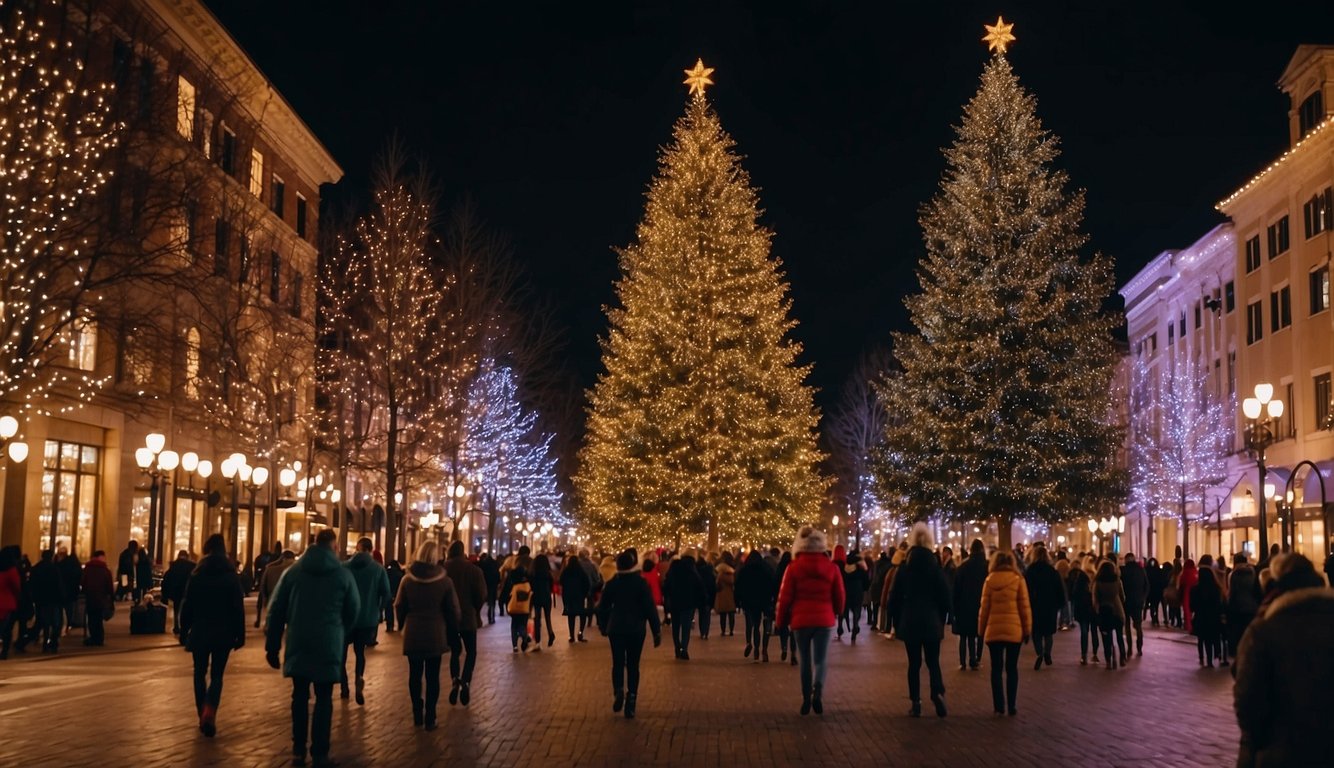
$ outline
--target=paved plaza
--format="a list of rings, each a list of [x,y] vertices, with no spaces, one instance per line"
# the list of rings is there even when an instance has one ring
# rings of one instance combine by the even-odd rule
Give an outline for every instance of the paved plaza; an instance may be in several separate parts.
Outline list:
[[[1200,670],[1190,640],[1179,632],[1149,631],[1143,656],[1123,672],[1078,666],[1078,632],[1059,633],[1055,648],[1056,666],[1034,673],[1028,647],[1022,660],[1018,717],[996,717],[992,712],[987,673],[958,671],[952,636],[943,654],[950,717],[907,718],[904,653],[899,643],[864,634],[857,645],[834,643],[824,716],[800,716],[796,667],[779,664],[776,638],[767,665],[744,660],[742,636],[692,640],[689,662],[675,661],[666,632],[663,647],[645,651],[638,718],[632,722],[612,713],[607,642],[594,632],[587,644],[568,645],[560,617],[556,642],[539,653],[512,655],[507,620],[483,629],[471,707],[450,707],[442,695],[440,729],[430,733],[413,728],[398,635],[381,633],[382,643],[369,653],[366,707],[335,699],[333,757],[345,766],[426,765],[676,766],[872,765],[961,766],[1068,764],[1096,766],[1232,764],[1237,737],[1228,670]],[[120,609],[104,649],[86,650],[70,637],[67,651],[53,657],[30,651],[0,664],[0,766],[282,766],[290,760],[289,684],[265,664],[258,629],[229,665],[215,739],[202,738],[193,712],[190,659],[168,636],[129,637]]]

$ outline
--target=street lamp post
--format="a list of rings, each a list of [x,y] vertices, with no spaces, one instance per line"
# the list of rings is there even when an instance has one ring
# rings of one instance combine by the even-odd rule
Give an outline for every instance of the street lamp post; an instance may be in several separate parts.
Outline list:
[[[1244,415],[1250,422],[1245,431],[1245,442],[1247,450],[1257,462],[1259,478],[1258,489],[1266,489],[1266,449],[1278,439],[1276,426],[1284,411],[1283,400],[1273,398],[1273,384],[1261,383],[1254,387],[1254,397],[1246,398],[1242,405]],[[1258,511],[1260,559],[1268,556],[1267,494],[1257,501]]]
[[[160,491],[169,482],[165,479],[179,466],[180,456],[174,451],[165,450],[166,437],[160,433],[150,433],[145,440],[145,446],[135,450],[135,460],[142,473],[150,477],[150,513],[147,547],[147,552],[151,562],[159,562],[161,545],[163,521],[165,514],[164,503],[159,500]],[[53,520],[52,533],[52,545],[54,546],[55,526]]]
[[[264,467],[258,467],[252,468],[246,465],[241,468],[239,473],[249,493],[249,504],[245,566],[249,569],[252,565],[255,541],[256,495],[268,479],[268,469]]]
[[[239,545],[239,495],[241,480],[238,476],[241,467],[245,465],[246,456],[240,453],[233,453],[228,458],[223,460],[220,468],[223,476],[231,485],[231,503],[230,507],[231,515],[231,539],[230,543],[232,552],[237,553]]]

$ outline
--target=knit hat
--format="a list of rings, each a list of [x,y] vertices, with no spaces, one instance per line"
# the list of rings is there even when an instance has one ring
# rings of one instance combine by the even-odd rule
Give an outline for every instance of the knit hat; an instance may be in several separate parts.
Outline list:
[[[798,553],[811,552],[823,554],[827,551],[827,538],[825,533],[816,529],[812,526],[807,525],[798,530],[793,550]]]
[[[637,559],[635,553],[629,550],[626,550],[616,557],[615,563],[618,571],[625,572],[631,572],[635,570],[637,563]]]

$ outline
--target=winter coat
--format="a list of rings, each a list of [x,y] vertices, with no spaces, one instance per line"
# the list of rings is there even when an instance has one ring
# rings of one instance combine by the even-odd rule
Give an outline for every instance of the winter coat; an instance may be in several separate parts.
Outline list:
[[[1170,572],[1160,565],[1152,565],[1145,568],[1148,585],[1147,600],[1153,603],[1161,603],[1163,599],[1163,593],[1170,580]]]
[[[929,549],[915,545],[909,551],[905,562],[895,576],[888,602],[889,615],[893,617],[896,636],[907,642],[938,639],[943,638],[945,617],[950,609],[950,593],[938,557]]]
[[[1280,766],[1334,766],[1334,742],[1324,736],[1334,713],[1334,701],[1327,684],[1334,679],[1334,657],[1328,651],[1334,644],[1334,590],[1322,586],[1284,592],[1271,603],[1263,616],[1252,623],[1240,642],[1235,661],[1234,707],[1242,736],[1242,752],[1236,764],[1241,768],[1276,768]]]
[[[1190,603],[1192,591],[1199,581],[1198,569],[1193,565],[1182,569],[1177,583],[1179,599],[1181,603],[1186,631],[1193,633],[1192,607]]]
[[[360,596],[356,582],[349,569],[342,566],[331,548],[313,545],[283,574],[269,604],[266,634],[266,651],[277,653],[286,638],[283,672],[285,676],[325,683],[339,682],[342,675],[346,637],[360,614]]]
[[[32,568],[29,578],[29,584],[32,601],[39,610],[44,606],[63,606],[67,599],[63,580],[54,563],[50,561],[41,561]]]
[[[396,614],[402,628],[403,654],[408,656],[439,657],[455,645],[460,621],[460,605],[454,585],[444,568],[434,563],[413,562],[406,571],[394,601]]]
[[[838,568],[823,553],[802,551],[796,555],[787,569],[780,589],[776,612],[776,624],[778,629],[831,628],[837,624],[836,617],[845,610],[846,596],[842,578]]]
[[[767,612],[771,610],[773,594],[772,573],[760,554],[753,550],[736,574],[735,587],[736,603],[742,611]]]
[[[952,595],[953,634],[963,636],[979,636],[977,619],[981,604],[983,588],[988,572],[988,564],[985,555],[970,555],[957,570]]]
[[[196,569],[196,563],[187,559],[178,558],[172,562],[164,574],[161,586],[161,593],[164,600],[178,602],[184,598],[187,584]]]
[[[275,591],[283,573],[296,562],[295,558],[281,558],[270,563],[264,570],[260,587],[260,599],[267,602]]]
[[[1122,583],[1119,578],[1104,580],[1095,577],[1092,582],[1091,589],[1094,614],[1097,618],[1098,626],[1103,629],[1113,629],[1123,626],[1126,620],[1125,607],[1125,594]]]
[[[67,601],[74,601],[78,594],[82,576],[82,567],[76,555],[70,554],[54,563],[61,578],[63,589]]]
[[[383,566],[376,562],[370,553],[358,551],[344,566],[353,577],[358,589],[360,610],[350,629],[374,629],[383,619],[385,606],[393,599],[387,574]]]
[[[598,566],[599,577],[603,587],[613,579],[617,572],[615,561],[615,557],[611,555],[606,555],[601,561]]]
[[[486,588],[486,601],[489,602],[495,601],[498,597],[498,591],[501,580],[500,575],[500,564],[495,558],[487,557],[479,561],[478,566],[482,570]]]
[[[593,588],[587,574],[577,560],[572,565],[564,568],[560,575],[560,582],[562,593],[562,615],[569,616],[586,616],[588,601]]]
[[[477,631],[481,625],[480,611],[487,598],[487,590],[484,573],[479,566],[469,561],[466,556],[461,554],[447,558],[443,570],[451,582],[457,599],[459,613],[458,622],[458,631]]]
[[[697,563],[696,569],[704,590],[704,602],[700,609],[712,610],[715,603],[717,588],[715,571],[713,566],[702,556]],[[776,595],[776,583],[775,585],[775,597]]]
[[[0,572],[0,621],[17,611],[22,590],[22,583],[18,566],[13,566]]]
[[[604,586],[596,611],[599,626],[604,635],[643,635],[646,621],[655,638],[661,630],[657,609],[646,580],[636,571],[618,571]]]
[[[646,582],[649,588],[655,604],[659,606],[663,605],[664,595],[663,595],[661,574],[657,570],[657,564],[645,562],[643,570],[640,573],[641,578]]]
[[[1092,593],[1092,582],[1087,572],[1082,567],[1076,566],[1071,569],[1067,584],[1074,620],[1082,625],[1092,626],[1096,620],[1096,615],[1093,604]]]
[[[105,612],[106,607],[112,604],[115,593],[115,585],[109,568],[104,559],[95,557],[89,561],[84,568],[80,586],[85,598],[86,611],[90,612],[97,611]],[[0,616],[5,613],[0,609]]]
[[[713,608],[720,614],[726,614],[735,613],[737,609],[735,590],[736,573],[734,568],[721,561],[715,568],[716,576],[716,594]]]
[[[891,567],[891,559],[887,554],[882,552],[876,561],[872,574],[870,589],[870,593],[873,604],[879,605],[881,601],[881,594],[884,588],[885,582]]]
[[[1064,605],[1066,597],[1065,588],[1056,569],[1050,562],[1036,561],[1029,566],[1024,575],[1028,590],[1029,601],[1033,619],[1033,633],[1042,636],[1053,635],[1057,630],[1060,611]]]
[[[1137,562],[1132,561],[1124,564],[1121,568],[1120,574],[1125,594],[1125,604],[1127,612],[1133,616],[1142,616],[1149,593],[1149,585],[1147,575],[1143,567]]]
[[[1000,570],[989,574],[984,582],[977,619],[980,637],[986,642],[1020,643],[1033,632],[1033,620],[1027,582],[1019,573],[1009,570]]]
[[[530,605],[532,609],[547,608],[553,607],[554,574],[549,570],[540,573],[534,568],[528,568],[529,582],[532,593]]]
[[[151,559],[144,550],[140,550],[138,559],[135,569],[135,584],[137,588],[147,591],[152,589],[154,585],[154,572],[153,563]]]
[[[210,555],[201,559],[188,578],[181,597],[180,614],[180,631],[186,648],[192,652],[219,651],[240,648],[245,643],[246,621],[241,583],[228,558],[222,555]],[[173,565],[186,561],[176,560]]]
[[[1227,597],[1227,609],[1229,614],[1238,618],[1254,616],[1258,611],[1262,595],[1260,590],[1258,577],[1253,567],[1248,564],[1244,564],[1236,567],[1230,576]]]
[[[663,583],[663,597],[666,605],[673,614],[691,615],[706,604],[704,588],[696,567],[695,559],[691,557],[682,557],[671,562]]]
[[[128,547],[119,554],[116,575],[117,580],[120,581],[123,577],[128,586],[133,586],[136,577],[135,560],[136,554],[142,557],[144,551],[140,550],[131,551]]]
[[[861,559],[860,554],[851,554],[842,570],[847,605],[858,610],[863,603],[870,584],[870,577],[866,565]]]
[[[1198,637],[1208,639],[1217,638],[1222,631],[1223,602],[1222,595],[1215,579],[1209,573],[1204,573],[1201,579],[1191,591],[1190,600],[1191,611],[1194,615],[1192,623],[1193,633]]]

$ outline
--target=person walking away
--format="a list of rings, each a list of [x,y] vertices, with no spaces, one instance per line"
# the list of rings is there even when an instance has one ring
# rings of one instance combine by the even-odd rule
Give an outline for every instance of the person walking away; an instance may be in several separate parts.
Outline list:
[[[1061,580],[1064,590],[1068,582],[1071,566],[1066,550],[1062,550],[1057,553],[1054,565]],[[1069,596],[1067,591],[1065,600],[1061,609],[1059,621],[1059,631],[1067,631],[1070,627],[1072,618]]]
[[[126,548],[119,554],[116,577],[118,582],[117,599],[122,599],[130,595],[136,603],[140,596],[136,588],[135,581],[140,548],[137,540],[132,539],[128,543]]]
[[[1273,558],[1270,565],[1277,595],[1243,635],[1235,660],[1234,707],[1241,735],[1237,766],[1261,768],[1272,766],[1334,766],[1334,742],[1324,736],[1334,715],[1334,697],[1330,696],[1329,681],[1334,679],[1334,658],[1328,651],[1334,644],[1334,594],[1310,560],[1296,553]]]
[[[355,659],[355,700],[358,705],[365,705],[364,689],[365,649],[378,643],[378,626],[383,617],[384,609],[393,599],[386,571],[372,556],[374,546],[371,539],[363,537],[357,541],[355,554],[344,566],[353,577],[358,589],[360,610],[351,627],[344,648],[344,657],[340,679],[340,696],[345,699],[349,697],[349,683],[346,668],[347,645],[352,645]]]
[[[1017,714],[1018,661],[1021,645],[1027,642],[1032,632],[1033,620],[1027,582],[1018,572],[1013,554],[999,549],[992,557],[987,578],[984,583],[977,620],[979,629],[990,654],[990,673],[994,712],[998,715],[1006,713],[1012,716]]]
[[[17,621],[23,586],[18,563],[19,548],[15,546],[0,547],[0,660],[8,659],[15,625]]]
[[[1038,544],[1031,549],[1032,562],[1024,574],[1032,613],[1032,638],[1036,655],[1034,669],[1039,670],[1044,663],[1051,666],[1053,640],[1059,624],[1059,613],[1066,600],[1065,588],[1045,546]]]
[[[173,615],[173,635],[182,635],[180,624],[181,603],[185,595],[186,586],[197,566],[189,557],[188,550],[179,550],[175,559],[164,574],[162,579],[161,592],[163,600],[171,604]],[[255,627],[259,627],[259,608],[257,612]]]
[[[329,765],[333,686],[342,679],[347,634],[355,624],[361,609],[358,587],[350,571],[341,565],[333,547],[339,535],[331,529],[322,529],[302,557],[283,574],[269,604],[266,633],[266,661],[273,669],[282,669],[284,676],[292,679],[293,766],[305,765],[307,737],[310,742],[310,753],[316,766]],[[315,702],[313,719],[307,709],[313,688]]]
[[[698,620],[700,639],[707,640],[710,634],[712,613],[717,591],[716,576],[712,560],[716,560],[716,555],[711,552],[708,556],[701,555],[696,566],[697,572],[704,590],[704,600],[698,609]]]
[[[150,594],[154,586],[154,564],[151,556],[145,549],[140,548],[135,560],[135,589],[136,601],[140,601]]]
[[[1092,639],[1094,664],[1098,663],[1098,640],[1097,617],[1093,607],[1092,590],[1092,579],[1087,568],[1087,558],[1082,558],[1072,565],[1067,585],[1071,603],[1073,619],[1079,626],[1080,635],[1081,665],[1087,665],[1090,635]]]
[[[823,714],[822,699],[827,670],[826,659],[837,617],[845,609],[846,599],[842,578],[838,568],[826,557],[827,539],[825,533],[807,525],[798,531],[794,544],[795,555],[785,574],[780,590],[776,612],[776,623],[779,629],[793,632],[800,661],[800,677],[802,700],[800,711],[803,716],[813,710],[817,714]]]
[[[1256,571],[1249,563],[1247,554],[1243,552],[1233,555],[1234,568],[1229,577],[1229,587],[1227,591],[1226,618],[1226,626],[1228,649],[1235,660],[1241,639],[1246,630],[1257,614],[1262,596]]]
[[[885,582],[882,588],[881,601],[882,607],[881,630],[891,638],[895,637],[894,622],[895,618],[891,611],[887,610],[890,592],[893,588],[893,584],[899,570],[905,562],[908,550],[907,542],[905,540],[895,550],[891,558],[891,566],[887,572]]]
[[[921,712],[920,689],[920,669],[925,660],[930,682],[930,696],[938,717],[946,717],[945,689],[939,663],[940,643],[943,637],[945,617],[950,608],[950,595],[939,560],[934,552],[930,529],[924,523],[916,523],[910,534],[911,547],[895,578],[887,603],[889,612],[893,617],[896,634],[904,643],[908,659],[908,686],[911,703],[910,716],[919,717]]]
[[[1212,572],[1212,567],[1207,566],[1200,570],[1198,579],[1189,596],[1189,604],[1191,612],[1190,622],[1197,641],[1197,650],[1200,666],[1213,667],[1216,652],[1222,629],[1223,597],[1217,581]]]
[[[598,564],[594,563],[587,549],[581,549],[578,554],[578,561],[588,578],[590,588],[586,598],[579,624],[579,635],[582,636],[586,628],[595,621],[593,617],[593,610],[601,590],[605,583],[598,568]]]
[[[193,658],[194,695],[200,731],[208,738],[216,734],[216,715],[223,687],[223,678],[230,654],[245,645],[245,622],[244,597],[240,580],[227,556],[224,537],[220,534],[212,534],[204,544],[205,555],[187,578],[179,603],[178,614],[181,640]]]
[[[1143,618],[1149,590],[1149,584],[1146,572],[1136,559],[1133,553],[1126,553],[1120,574],[1125,593],[1127,622],[1124,630],[1127,637],[1128,645],[1133,630],[1135,654],[1138,658],[1143,656]]]
[[[403,653],[409,661],[409,689],[415,726],[424,726],[426,730],[435,730],[437,723],[437,708],[440,691],[440,670],[442,657],[447,649],[459,647],[457,635],[466,611],[462,609],[456,587],[445,568],[438,565],[439,549],[436,541],[428,540],[421,543],[401,582],[393,604],[402,629]],[[473,594],[474,627],[477,622],[477,595]],[[463,542],[454,542],[461,548]]]
[[[576,642],[576,633],[579,642],[585,642],[584,631],[587,617],[586,612],[588,598],[592,590],[592,585],[586,572],[575,555],[569,555],[566,560],[559,577],[562,600],[562,613],[566,619],[568,634],[568,641],[571,645]]]
[[[859,551],[853,550],[848,556],[842,571],[844,581],[846,600],[845,616],[850,636],[850,642],[855,645],[860,631],[862,605],[871,582],[868,571]]]
[[[744,656],[757,662],[769,660],[767,652],[768,636],[762,634],[763,619],[773,597],[772,575],[759,550],[752,550],[736,575],[735,594],[737,603],[743,614],[745,626],[745,643]]]
[[[477,564],[483,574],[486,591],[487,617],[488,625],[494,625],[496,616],[498,595],[501,581],[500,570],[500,563],[488,553],[483,553]]]
[[[65,546],[61,545],[57,550],[55,561],[57,570],[60,575],[66,599],[63,609],[65,624],[64,633],[68,634],[72,628],[76,627],[77,618],[76,613],[76,607],[82,575],[82,565],[76,555],[69,552]],[[86,617],[82,626],[86,629]]]
[[[952,631],[959,639],[959,658],[960,670],[967,668],[978,670],[981,661],[983,646],[978,620],[984,583],[987,579],[989,567],[983,543],[980,539],[974,539],[970,546],[968,557],[957,570],[952,595],[954,621]]]
[[[1193,608],[1190,603],[1191,595],[1199,580],[1199,571],[1193,559],[1186,558],[1184,562],[1177,584],[1181,610],[1181,615],[1184,626],[1188,634],[1194,634],[1193,627]]]
[[[846,563],[846,552],[843,546],[840,544],[835,546],[831,556],[831,560],[838,569],[841,576]],[[836,642],[840,642],[844,633],[844,628],[846,617],[843,613],[838,616],[835,637]],[[846,581],[845,583],[845,596],[846,594]]]
[[[511,640],[514,653],[519,653],[522,640],[522,650],[526,653],[531,642],[527,629],[532,600],[532,587],[529,582],[526,570],[521,566],[517,566],[509,571],[501,599],[511,620]]]
[[[58,652],[66,600],[64,582],[54,562],[54,552],[48,548],[42,552],[40,562],[33,567],[29,578],[32,597],[42,638],[42,652],[54,654]]]
[[[890,556],[882,550],[871,573],[871,581],[869,589],[871,612],[869,619],[870,630],[874,632],[878,631],[881,624],[881,596],[891,564]]]
[[[261,612],[266,611],[273,594],[283,573],[296,562],[295,553],[291,550],[284,550],[277,559],[273,561],[266,567],[258,590],[257,603],[263,606]]]
[[[628,549],[616,557],[616,573],[604,586],[595,612],[602,635],[609,637],[612,659],[613,713],[624,710],[625,719],[633,719],[636,714],[641,655],[647,629],[651,632],[655,649],[661,644],[661,626],[656,605],[647,583],[638,571],[636,553]]]
[[[114,610],[115,584],[103,550],[96,550],[83,570],[80,587],[85,599],[85,615],[89,634],[83,641],[85,646],[102,646],[104,642],[104,624]]]
[[[735,593],[736,574],[733,557],[730,552],[724,551],[720,563],[715,567],[716,579],[716,590],[714,602],[714,609],[718,612],[720,632],[723,636],[734,635],[735,625],[735,616],[737,608]]]
[[[1149,558],[1144,566],[1148,587],[1146,598],[1146,606],[1152,627],[1157,628],[1160,623],[1160,607],[1163,602],[1163,595],[1170,574],[1163,569],[1155,558]]]
[[[484,574],[479,566],[473,563],[465,556],[463,541],[454,541],[450,546],[448,556],[444,566],[444,572],[452,584],[458,606],[457,631],[450,636],[457,636],[457,642],[451,644],[450,668],[451,684],[449,703],[453,705],[460,702],[466,707],[470,702],[470,687],[476,662],[477,646],[477,633],[481,624],[481,608],[486,599],[487,591]],[[461,661],[460,656],[465,653],[467,658]]]
[[[554,644],[555,635],[551,620],[551,613],[555,580],[548,556],[543,552],[534,558],[530,575],[531,603],[531,613],[533,621],[533,636],[536,643],[535,652],[541,652],[542,621],[544,617],[548,636],[548,647]]]
[[[1113,637],[1123,631],[1125,621],[1124,590],[1114,562],[1110,560],[1104,560],[1099,566],[1091,588],[1093,606],[1102,639],[1106,669],[1116,669],[1118,665],[1118,655],[1113,646]],[[1119,653],[1119,664],[1124,665],[1126,661],[1123,639]]]
[[[790,664],[794,666],[798,664],[796,649],[795,637],[790,629],[776,630],[780,640],[781,661],[786,661],[790,659]],[[775,611],[783,580],[792,561],[792,551],[783,551],[780,557],[774,582],[774,594],[773,603],[775,607]]]
[[[672,561],[664,580],[664,602],[670,605],[673,641],[678,659],[689,660],[688,649],[694,618],[700,608],[706,604],[704,587],[698,573],[695,550],[687,549],[683,555]]]

